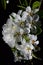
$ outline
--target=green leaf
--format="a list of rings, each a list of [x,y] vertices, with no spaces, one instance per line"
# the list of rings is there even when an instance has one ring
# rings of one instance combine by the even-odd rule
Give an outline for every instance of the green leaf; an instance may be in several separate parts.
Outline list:
[[[32,6],[32,9],[38,8],[39,7],[41,3],[39,1],[35,1]]]
[[[5,11],[6,7],[6,0],[1,0],[2,5]]]

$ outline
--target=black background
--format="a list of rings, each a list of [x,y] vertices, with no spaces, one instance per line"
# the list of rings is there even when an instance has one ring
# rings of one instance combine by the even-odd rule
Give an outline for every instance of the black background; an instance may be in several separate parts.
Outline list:
[[[16,12],[20,9],[17,7],[17,4],[19,4],[19,0],[8,0],[10,1],[8,5],[7,3],[7,7],[5,11],[2,6],[1,1],[0,2],[0,42],[1,40],[0,45],[0,65],[17,65],[15,64],[19,65],[23,65],[23,64],[27,65],[31,65],[31,63],[28,63],[31,61],[26,61],[26,63],[23,63],[23,61],[20,62],[22,63],[18,62],[14,63],[13,59],[14,61],[14,57],[10,47],[2,40],[2,26],[5,22],[6,24],[6,21],[9,16],[9,14],[13,13],[11,12]],[[37,53],[39,57],[41,57],[43,59],[43,32],[38,36],[38,38],[40,42],[39,46],[41,47],[41,51]],[[43,60],[42,61],[33,59],[33,61],[34,65],[43,65]],[[41,19],[42,26],[41,27],[43,31],[43,20],[41,17],[40,21]],[[40,9],[41,11],[43,8],[43,2]],[[34,1],[35,1],[36,0],[34,0]],[[33,1],[32,0],[32,2],[33,2]]]

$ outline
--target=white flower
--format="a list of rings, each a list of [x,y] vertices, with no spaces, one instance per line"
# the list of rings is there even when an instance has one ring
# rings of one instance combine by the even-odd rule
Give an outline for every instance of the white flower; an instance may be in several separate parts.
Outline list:
[[[28,59],[32,59],[32,54],[31,56],[32,52],[31,46],[27,45],[25,45],[23,49],[23,54],[25,58],[25,59],[30,60]]]
[[[39,43],[39,41],[37,39],[37,35],[29,35],[30,40],[30,44],[31,43],[35,45],[38,45]]]
[[[24,54],[24,59],[27,60],[31,60],[32,59],[32,55],[30,53],[28,54]]]
[[[39,41],[37,39],[37,35],[31,34],[31,29],[32,31],[34,27],[36,31],[37,27],[34,25],[33,24],[34,22],[38,22],[39,20],[39,16],[36,14],[34,14],[40,10],[38,9],[31,10],[31,7],[29,6],[27,6],[26,11],[21,12],[23,11],[21,10],[19,10],[17,14],[13,12],[9,17],[9,18],[6,23],[6,24],[3,25],[2,29],[3,29],[2,33],[3,37],[3,40],[12,48],[16,47],[14,48],[16,48],[15,52],[13,51],[15,58],[15,63],[17,61],[21,61],[23,59],[24,60],[28,60],[32,59],[32,54],[34,49],[35,52],[35,45],[36,47],[39,43]],[[17,55],[19,50],[21,55],[19,56]],[[34,32],[34,31],[33,30],[33,32]],[[22,57],[22,55],[23,55],[23,56]]]

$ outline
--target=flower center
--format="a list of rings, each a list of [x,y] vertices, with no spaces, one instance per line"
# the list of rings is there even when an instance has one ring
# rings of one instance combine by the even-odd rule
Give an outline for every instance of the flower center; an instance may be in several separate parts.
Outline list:
[[[20,35],[20,33],[19,32],[15,32],[17,33],[13,36],[15,37]]]
[[[33,17],[33,13],[32,12],[29,13],[31,17],[32,15]]]
[[[24,27],[25,23],[24,25],[24,22],[20,22],[20,26],[23,27]]]
[[[32,49],[28,47],[25,49],[28,50],[28,51]]]

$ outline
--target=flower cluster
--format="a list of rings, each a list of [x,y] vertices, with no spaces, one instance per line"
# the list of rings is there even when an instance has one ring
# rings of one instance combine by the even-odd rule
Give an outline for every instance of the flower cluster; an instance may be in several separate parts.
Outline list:
[[[39,22],[39,17],[36,13],[40,10],[38,9],[31,10],[31,7],[29,6],[27,6],[25,10],[26,11],[19,10],[17,14],[13,12],[10,16],[9,14],[9,18],[6,23],[6,24],[3,25],[3,32],[2,30],[3,40],[12,48],[13,54],[14,52],[15,61],[19,61],[23,59],[24,60],[29,60],[33,58],[32,53],[33,55],[33,51],[36,51],[36,48],[39,43],[39,41],[37,39],[37,33],[36,35],[37,31],[37,22]]]

